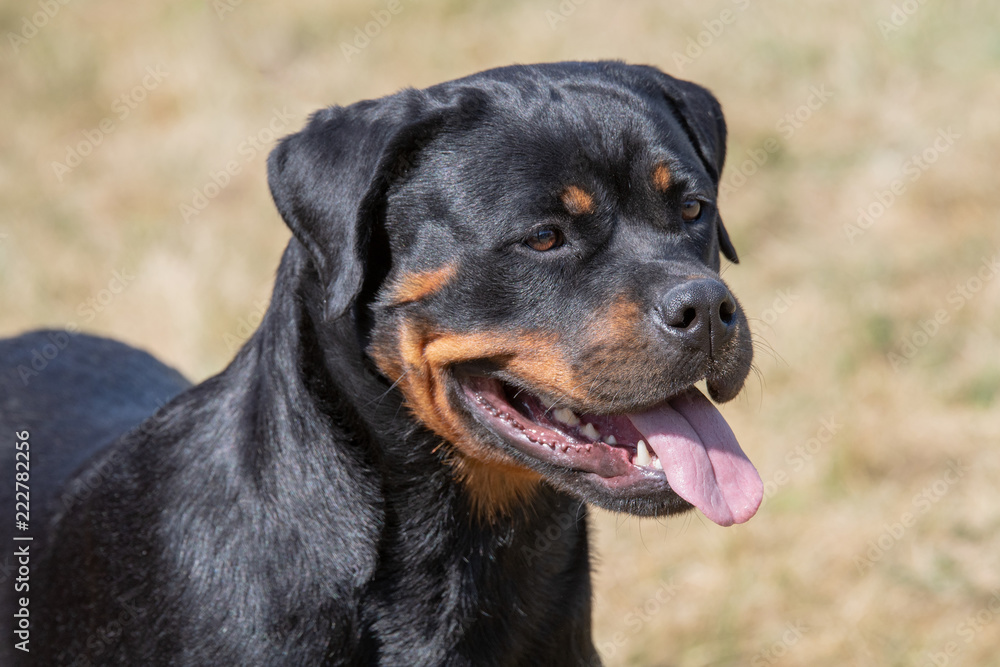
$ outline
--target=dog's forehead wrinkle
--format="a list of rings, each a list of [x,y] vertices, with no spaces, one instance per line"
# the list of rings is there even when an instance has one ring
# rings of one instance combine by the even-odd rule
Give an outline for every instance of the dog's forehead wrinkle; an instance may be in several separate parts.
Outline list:
[[[694,155],[688,155],[688,160],[684,160],[685,149],[678,150],[659,144],[644,143],[640,141],[633,144],[625,143],[623,148],[616,156],[605,152],[579,153],[573,162],[558,175],[546,174],[542,177],[559,179],[563,186],[582,185],[596,196],[606,192],[618,204],[647,195],[650,185],[659,190],[661,195],[669,188],[685,194],[699,194],[708,198],[714,198],[715,185],[697,162],[694,169],[690,165]],[[654,170],[660,165],[666,168],[658,172]]]
[[[670,164],[671,174],[671,183],[676,186],[684,193],[710,195],[714,196],[717,187],[710,176],[704,169],[699,162],[691,163],[694,157],[688,155],[688,159],[676,160]]]
[[[637,155],[653,146],[686,144],[687,140],[679,126],[663,126],[660,132],[650,132],[649,116],[653,111],[628,108],[626,112],[599,96],[591,97],[585,96],[571,102],[530,108],[519,113],[508,112],[493,122],[469,130],[469,137],[474,138],[477,144],[491,144],[494,149],[485,153],[505,157],[522,158],[512,165],[527,164],[540,155],[558,151],[561,166],[582,159],[592,165],[605,165],[609,162],[632,163]],[[503,164],[504,160],[496,158],[495,163]]]
[[[518,114],[508,114],[495,121],[462,131],[460,144],[470,150],[449,150],[433,144],[420,164],[419,173],[410,183],[424,199],[414,198],[414,205],[437,209],[435,217],[458,231],[473,221],[481,221],[462,232],[476,236],[485,230],[495,236],[508,232],[511,225],[536,220],[547,201],[558,202],[560,193],[569,185],[580,187],[593,197],[598,208],[602,202],[634,208],[633,201],[648,191],[638,184],[649,181],[651,166],[661,161],[671,165],[671,181],[680,191],[694,190],[711,199],[715,189],[682,131],[669,119],[660,121],[672,136],[651,131],[641,116],[600,121],[592,118],[593,112],[585,112],[541,114],[547,121],[529,125],[529,131],[523,131],[524,119]],[[517,210],[523,213],[521,220],[508,219],[499,225],[481,222],[495,219],[497,213]],[[429,195],[426,190],[447,193],[447,197]],[[580,213],[590,207],[580,206],[573,209]]]

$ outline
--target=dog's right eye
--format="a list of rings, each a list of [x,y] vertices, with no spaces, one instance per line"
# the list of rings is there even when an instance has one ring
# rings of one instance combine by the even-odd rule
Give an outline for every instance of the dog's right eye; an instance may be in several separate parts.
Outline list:
[[[542,252],[554,249],[563,245],[565,239],[562,233],[559,229],[552,227],[545,227],[533,232],[526,241],[526,244],[534,250]]]
[[[682,218],[685,222],[691,222],[697,220],[700,216],[703,208],[701,202],[696,199],[688,199],[683,202],[681,210]]]

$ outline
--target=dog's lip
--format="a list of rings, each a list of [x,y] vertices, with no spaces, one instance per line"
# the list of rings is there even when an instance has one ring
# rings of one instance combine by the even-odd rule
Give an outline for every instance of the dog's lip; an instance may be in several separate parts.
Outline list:
[[[627,480],[619,478],[659,476],[666,480],[662,471],[649,466],[637,466],[633,462],[637,454],[636,442],[643,437],[631,428],[627,439],[622,432],[625,428],[615,431],[620,444],[611,444],[607,442],[611,435],[610,421],[623,419],[608,416],[586,415],[586,420],[574,424],[561,421],[555,415],[576,414],[557,406],[546,406],[534,396],[509,387],[499,379],[476,375],[458,378],[458,384],[472,412],[493,431],[519,451],[543,462],[583,473],[591,473],[607,481],[616,480],[615,487]],[[508,389],[517,393],[516,408],[507,396]]]
[[[620,415],[576,414],[565,408],[549,405],[528,392],[508,386],[496,378],[472,375],[457,378],[463,395],[475,417],[519,452],[542,462],[590,476],[604,486],[620,492],[652,486],[659,492],[670,492],[700,509],[710,520],[724,526],[745,522],[755,514],[764,496],[760,476],[745,455],[724,418],[705,396],[693,387],[641,412]]]

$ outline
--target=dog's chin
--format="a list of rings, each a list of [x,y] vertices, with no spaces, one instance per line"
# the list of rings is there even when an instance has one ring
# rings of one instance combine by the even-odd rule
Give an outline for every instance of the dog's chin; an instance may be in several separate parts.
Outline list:
[[[697,505],[711,519],[722,526],[745,521],[756,511],[762,493],[751,487],[761,482],[721,417],[698,390],[691,385],[651,406],[637,406],[636,412],[608,413],[577,412],[494,377],[479,375],[455,376],[454,397],[463,407],[483,441],[500,448],[522,464],[542,474],[551,485],[581,500],[610,510],[642,516],[662,516],[686,511]],[[732,465],[731,457],[738,457],[736,479],[721,479],[732,471],[716,469]],[[725,429],[731,442],[718,445],[711,439],[727,439],[711,429]],[[712,478],[709,482],[687,479],[706,475]],[[704,464],[687,460],[704,458]],[[713,456],[713,447],[724,453]]]

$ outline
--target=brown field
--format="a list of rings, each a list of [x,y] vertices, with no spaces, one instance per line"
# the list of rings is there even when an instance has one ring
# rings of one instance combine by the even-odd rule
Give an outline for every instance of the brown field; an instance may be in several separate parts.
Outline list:
[[[265,302],[288,233],[270,202],[263,167],[274,136],[297,130],[310,111],[515,62],[610,58],[649,63],[712,88],[726,109],[731,135],[721,210],[743,260],[724,273],[753,319],[759,372],[724,412],[768,486],[764,506],[749,524],[724,530],[697,515],[652,522],[595,512],[595,635],[608,665],[860,665],[999,665],[1000,645],[1000,270],[1000,189],[1000,3],[957,2],[680,2],[399,0],[401,11],[349,59],[342,49],[386,2],[220,2],[69,2],[48,19],[35,1],[0,5],[0,127],[0,334],[71,323],[148,349],[194,378],[202,379],[223,367]],[[232,161],[240,171],[188,222],[180,212]],[[95,302],[116,272],[128,285],[108,303]],[[81,144],[79,164],[63,171],[52,166]]]

